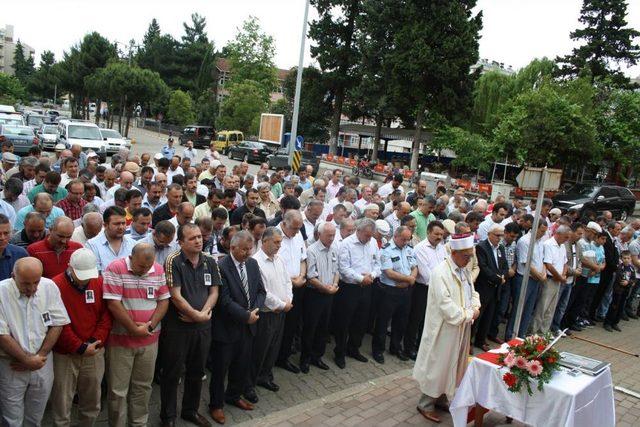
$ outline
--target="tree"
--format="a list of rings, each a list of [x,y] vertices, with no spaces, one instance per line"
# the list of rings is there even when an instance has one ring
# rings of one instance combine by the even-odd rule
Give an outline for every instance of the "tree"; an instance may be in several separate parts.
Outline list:
[[[445,120],[453,124],[463,122],[468,115],[471,107],[472,92],[474,80],[477,76],[469,73],[470,67],[477,62],[479,33],[482,27],[482,13],[472,14],[477,1],[471,0],[448,2],[427,2],[420,0],[402,0],[397,2],[396,19],[392,24],[398,26],[394,40],[394,48],[390,55],[393,70],[392,89],[396,98],[405,100],[413,104],[415,113],[415,129],[410,169],[417,170],[423,124],[427,121],[435,119],[441,122]]]
[[[570,34],[571,39],[580,43],[579,47],[573,49],[571,54],[558,59],[563,65],[559,74],[566,76],[589,75],[593,81],[609,77],[615,86],[629,86],[629,79],[620,70],[620,64],[631,66],[636,65],[640,57],[640,46],[634,41],[640,36],[640,32],[626,26],[627,2],[623,0],[583,0],[579,21],[585,27],[577,29]]]
[[[27,94],[26,90],[20,81],[15,76],[11,76],[0,72],[0,104],[13,105],[20,101],[23,101],[27,99]]]
[[[591,117],[584,114],[582,107],[563,96],[555,84],[546,84],[536,90],[532,90],[519,95],[499,113],[500,119],[494,131],[494,143],[511,159],[516,159],[519,163],[540,166],[547,164],[553,167],[561,167],[568,164],[596,162],[601,154],[601,147],[597,142],[595,128]]]
[[[53,52],[46,50],[41,55],[40,63],[38,68],[31,77],[29,83],[29,89],[34,94],[45,100],[48,99],[53,99],[55,94],[55,87],[57,80],[54,71],[55,57]]]
[[[147,31],[143,37],[143,46],[148,46],[157,41],[161,37],[161,32],[159,24],[157,20],[153,18],[147,30]]]
[[[171,94],[167,108],[167,120],[170,122],[179,126],[185,126],[194,122],[195,120],[195,114],[192,100],[189,94],[178,89],[173,91]]]
[[[157,72],[170,87],[177,89],[181,71],[181,66],[177,63],[178,53],[178,43],[170,34],[159,34],[159,27],[157,22],[152,22],[143,41],[142,48],[138,50],[136,61],[139,66]],[[157,32],[156,34],[156,26],[158,26]]]
[[[430,148],[437,150],[449,149],[455,151],[456,157],[452,163],[456,166],[461,166],[466,168],[483,170],[488,168],[501,154],[498,147],[489,139],[482,136],[459,127],[451,126],[445,126],[434,133],[433,141],[430,144]]]
[[[268,104],[264,99],[263,94],[263,89],[259,84],[251,80],[240,83],[231,84],[229,88],[230,95],[222,102],[221,110],[221,114],[218,122],[221,129],[228,129],[239,130],[243,132],[247,135],[257,135],[260,117],[261,114],[267,110]]]
[[[34,62],[33,57],[27,53],[26,55],[22,44],[19,39],[16,43],[15,47],[13,61],[14,59],[14,65],[13,65],[15,77],[21,82],[23,86],[27,85],[30,77],[34,71]]]
[[[274,63],[275,49],[274,38],[262,31],[259,21],[256,17],[250,16],[237,31],[235,38],[225,47],[224,52],[231,65],[231,74],[230,78],[232,84],[243,83],[247,81],[254,81],[262,93],[262,98],[268,102],[270,94],[275,90],[277,83],[277,71]]]
[[[357,30],[356,23],[361,10],[362,0],[311,0],[311,4],[315,7],[318,13],[318,19],[311,22],[309,32],[309,36],[317,43],[311,46],[311,56],[318,61],[321,69],[330,82],[334,97],[333,104],[333,115],[331,124],[329,154],[336,154],[339,129],[344,101],[348,90],[357,83],[354,77],[354,71],[358,64],[359,57],[356,47]],[[396,22],[390,22],[385,25],[396,25]]]
[[[216,97],[216,93],[210,89],[201,93],[196,102],[196,110],[197,122],[198,124],[211,126],[215,128],[216,124],[216,119],[218,115],[219,107]]]
[[[210,42],[206,33],[206,18],[194,12],[191,16],[191,23],[183,23],[184,33],[179,44],[176,53],[176,61],[178,72],[173,82],[176,87],[184,91],[189,91],[193,99],[198,98],[202,92],[211,88],[214,82],[215,54],[215,46]]]

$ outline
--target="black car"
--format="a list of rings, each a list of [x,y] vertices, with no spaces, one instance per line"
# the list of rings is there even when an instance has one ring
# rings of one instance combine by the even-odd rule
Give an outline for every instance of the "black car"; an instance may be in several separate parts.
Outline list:
[[[282,148],[278,148],[276,152],[268,157],[267,161],[270,169],[274,169],[287,166],[289,157],[288,149],[286,147]],[[309,164],[313,166],[314,175],[318,173],[320,160],[313,152],[309,151],[302,151],[301,165],[305,165]]]
[[[184,128],[178,139],[180,145],[186,145],[187,141],[192,141],[194,148],[204,147],[205,148],[209,148],[211,141],[215,139],[215,131],[213,127],[207,126],[191,125]]]
[[[229,159],[238,159],[249,163],[254,162],[261,163],[266,162],[267,158],[272,152],[266,144],[260,142],[244,141],[237,145],[229,148],[228,155]]]
[[[634,194],[627,188],[619,186],[607,184],[580,183],[573,186],[565,192],[556,195],[553,199],[554,206],[558,207],[564,210],[578,210],[582,216],[587,211],[595,212],[598,216],[604,211],[611,211],[614,217],[624,220],[634,212],[636,201]]]

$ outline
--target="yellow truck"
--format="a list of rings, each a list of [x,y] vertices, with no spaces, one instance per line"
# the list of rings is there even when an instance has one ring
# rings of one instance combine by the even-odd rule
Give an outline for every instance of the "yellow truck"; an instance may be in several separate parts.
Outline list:
[[[218,132],[215,142],[214,149],[220,153],[227,155],[230,147],[237,145],[244,141],[244,136],[242,132],[233,130],[231,131],[224,130]]]

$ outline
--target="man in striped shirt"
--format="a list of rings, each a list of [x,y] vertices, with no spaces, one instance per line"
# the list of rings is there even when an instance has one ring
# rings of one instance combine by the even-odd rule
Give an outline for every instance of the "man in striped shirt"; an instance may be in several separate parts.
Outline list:
[[[114,318],[112,331],[107,344],[108,378],[108,408],[110,425],[123,425],[147,426],[149,403],[158,347],[159,325],[168,308],[170,294],[167,286],[163,267],[155,261],[154,246],[144,243],[137,243],[128,257],[117,259],[107,266],[104,272],[104,291],[103,296]]]

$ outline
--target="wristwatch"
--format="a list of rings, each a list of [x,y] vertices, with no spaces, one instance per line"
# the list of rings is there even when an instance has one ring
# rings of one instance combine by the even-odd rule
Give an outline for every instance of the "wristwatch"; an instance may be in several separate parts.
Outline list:
[[[151,325],[148,325],[148,331],[151,333],[153,333],[154,329]]]

